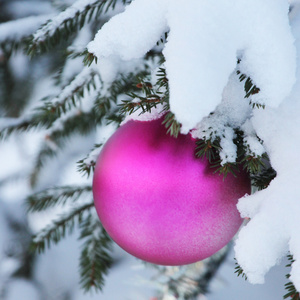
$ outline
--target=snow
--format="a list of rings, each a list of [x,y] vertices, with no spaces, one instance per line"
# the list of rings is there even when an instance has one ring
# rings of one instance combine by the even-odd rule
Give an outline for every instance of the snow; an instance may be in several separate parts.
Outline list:
[[[143,57],[170,27],[167,43],[163,52],[166,59],[165,63],[170,86],[170,102],[171,110],[182,125],[182,132],[186,133],[192,129],[220,103],[223,90],[226,85],[230,75],[236,66],[237,58],[242,58],[240,69],[251,77],[261,91],[258,96],[252,97],[255,102],[278,106],[284,98],[288,96],[295,81],[295,59],[296,55],[288,19],[288,3],[284,0],[247,1],[223,0],[211,2],[195,0],[186,1],[180,0],[173,1],[163,0],[134,0],[124,12],[114,17],[99,30],[94,40],[88,46],[88,50],[97,56],[99,60],[117,56],[124,60]],[[189,20],[184,22],[177,21],[182,19]]]
[[[36,30],[44,23],[54,15],[50,14],[46,14],[48,15],[31,16],[15,20],[0,24],[0,42],[3,42],[7,40],[18,40],[25,37],[30,35],[31,34]]]
[[[263,139],[265,148],[270,158],[271,163],[278,176],[272,181],[269,187],[248,197],[240,199],[238,206],[242,216],[251,218],[250,222],[241,230],[235,247],[236,257],[252,283],[263,283],[265,275],[269,269],[280,262],[283,256],[290,251],[296,260],[292,267],[291,278],[298,290],[300,289],[300,268],[299,261],[300,257],[299,228],[300,224],[299,219],[300,204],[299,203],[300,193],[298,188],[300,159],[299,155],[300,143],[299,135],[300,121],[299,117],[300,109],[299,96],[300,76],[300,60],[298,55],[297,71],[298,79],[290,96],[277,108],[270,108],[255,110],[251,121],[259,137]],[[296,39],[297,50],[300,54],[300,21],[299,12],[299,3],[291,15],[291,22],[293,33]]]
[[[131,120],[140,121],[148,121],[155,120],[161,117],[165,112],[161,110],[163,110],[163,105],[158,105],[150,110],[152,111],[150,112],[141,113],[141,110],[138,110],[129,115],[127,115],[121,124],[122,125],[126,123]],[[140,101],[139,98],[138,100]]]
[[[238,299],[249,300],[263,299],[274,300],[282,300],[283,296],[286,292],[283,285],[287,283],[285,276],[288,272],[288,269],[284,267],[287,263],[287,260],[282,261],[280,265],[276,266],[266,277],[266,281],[264,285],[252,285],[243,278],[237,276],[233,271],[234,267],[235,269],[234,251],[230,251],[227,258],[218,271],[211,283],[209,288],[210,292],[206,296],[208,300],[232,299],[234,300]]]
[[[71,19],[75,18],[77,13],[84,11],[87,6],[90,5],[90,6],[99,0],[78,0],[64,11],[63,11],[54,17],[44,26],[36,31],[33,37],[35,41],[43,41],[46,34],[47,35],[53,35],[56,29],[63,24],[63,22],[67,19]]]
[[[89,43],[88,48],[89,52],[94,53],[100,60],[104,57],[119,56],[124,60],[130,60],[134,58],[141,58],[154,46],[161,36],[163,32],[167,30],[167,23],[165,19],[166,11],[166,1],[156,0],[142,0],[138,1],[133,1],[132,4],[128,6],[124,13],[119,14],[110,19],[110,21],[103,25],[102,29],[98,31],[93,42]]]

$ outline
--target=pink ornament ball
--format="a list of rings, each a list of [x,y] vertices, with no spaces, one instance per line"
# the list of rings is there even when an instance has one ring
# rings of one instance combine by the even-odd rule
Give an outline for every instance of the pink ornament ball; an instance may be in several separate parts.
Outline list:
[[[222,175],[214,173],[207,160],[195,158],[195,142],[190,135],[179,135],[177,139],[167,134],[161,118],[153,121],[128,121],[115,132],[103,147],[96,164],[93,182],[93,190],[95,205],[99,217],[104,227],[113,240],[126,251],[135,256],[148,262],[163,265],[181,265],[193,263],[206,258],[217,252],[230,241],[238,230],[242,222],[236,204],[239,198],[250,192],[250,180],[245,172],[240,172],[236,178],[229,173],[224,180]]]

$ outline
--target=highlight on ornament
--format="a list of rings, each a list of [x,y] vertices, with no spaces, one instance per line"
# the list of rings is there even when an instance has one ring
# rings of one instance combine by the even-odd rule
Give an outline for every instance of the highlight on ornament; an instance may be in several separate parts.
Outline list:
[[[243,222],[236,207],[238,199],[250,192],[250,180],[246,172],[240,171],[236,177],[229,173],[224,181],[223,175],[215,174],[207,159],[200,159],[195,157],[195,140],[189,135],[180,134],[176,139],[167,134],[161,118],[150,121],[138,121],[130,120],[119,128],[111,137],[103,147],[96,164],[93,181],[93,192],[96,210],[104,227],[113,240],[123,249],[133,255],[148,262],[163,265],[181,265],[193,263],[211,256],[227,244],[234,236]]]

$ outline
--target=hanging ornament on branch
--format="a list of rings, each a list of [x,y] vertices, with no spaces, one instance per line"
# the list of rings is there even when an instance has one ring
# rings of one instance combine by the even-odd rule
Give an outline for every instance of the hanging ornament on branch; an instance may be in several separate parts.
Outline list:
[[[136,257],[152,263],[164,265],[180,265],[189,264],[209,257],[226,245],[236,233],[242,222],[236,204],[239,198],[250,192],[250,180],[245,172],[241,172],[235,177],[229,173],[225,179],[221,175],[214,173],[207,159],[200,159],[195,156],[195,140],[189,135],[180,135],[176,138],[167,135],[162,118],[150,121],[129,121],[120,127],[107,142],[100,153],[95,169],[93,187],[95,206],[102,224],[114,241],[125,250]]]

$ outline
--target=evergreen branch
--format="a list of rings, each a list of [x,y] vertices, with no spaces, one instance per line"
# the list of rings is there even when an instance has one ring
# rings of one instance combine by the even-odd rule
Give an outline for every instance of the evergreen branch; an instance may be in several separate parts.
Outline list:
[[[206,295],[209,291],[209,285],[211,281],[227,255],[229,247],[227,246],[217,253],[207,259],[194,264],[178,267],[159,267],[158,270],[159,274],[155,276],[156,282],[160,282],[161,288],[160,287],[161,292],[157,295],[157,300],[170,299],[177,299],[192,300],[201,298],[200,295]]]
[[[36,30],[48,19],[52,17],[52,15],[42,15],[38,16],[32,16],[10,21],[0,24],[0,30],[1,34],[0,39],[0,48],[4,53],[6,58],[9,58],[13,52],[18,50],[26,45],[28,41],[30,34]]]
[[[3,41],[0,42],[0,48],[4,54],[5,59],[9,59],[12,54],[17,51],[21,48],[23,47],[26,42],[26,40],[28,39],[24,38],[19,40],[15,39],[7,39]]]
[[[168,96],[169,90],[169,83],[166,72],[166,69],[162,67],[160,67],[156,75],[158,78],[157,83],[156,81],[156,86],[160,89],[164,88],[165,90],[165,94],[167,94]]]
[[[92,66],[90,65],[95,62],[97,65],[98,60],[97,56],[96,56],[92,53],[88,52],[87,48],[83,53],[84,57],[83,61],[84,65],[90,67],[88,66]]]
[[[264,160],[268,160],[266,159],[268,158],[266,153],[263,154],[258,156],[252,155],[245,155],[241,162],[243,164],[243,168],[246,169],[247,172],[252,174],[256,174],[261,172],[265,166]]]
[[[165,32],[161,37],[159,41],[157,41],[156,45],[158,46],[163,45],[165,44],[168,38],[169,32]]]
[[[94,109],[97,114],[99,118],[103,118],[103,117],[107,116],[108,113],[113,110],[113,103],[115,100],[110,97],[101,96],[97,98],[94,104]]]
[[[103,144],[96,144],[92,150],[87,156],[87,157],[77,162],[78,166],[78,171],[89,177],[91,172],[94,171],[95,166],[96,164],[97,158],[101,149],[102,145]]]
[[[12,133],[19,132],[25,132],[35,128],[42,127],[48,127],[54,122],[56,118],[52,114],[48,113],[43,114],[39,112],[38,112],[28,116],[24,117],[16,120],[15,122],[0,127],[0,140],[3,139],[8,138]]]
[[[108,109],[111,109],[111,104],[117,104],[119,100],[120,95],[127,95],[130,97],[129,91],[133,94],[135,92],[131,92],[134,87],[138,89],[135,85],[136,77],[140,77],[145,76],[145,70],[141,70],[138,74],[131,73],[125,76],[121,74],[118,77],[108,88],[105,93],[99,97],[95,102],[95,108],[97,112],[102,115],[107,113]],[[118,105],[122,108],[115,107],[115,112],[120,114],[120,116],[126,112],[127,112],[127,109],[122,107],[130,102],[126,100],[123,100],[123,105]],[[117,123],[121,123],[118,120]]]
[[[197,148],[196,146],[196,157],[201,158],[206,157],[211,164],[217,161],[220,161],[218,152],[219,153],[221,149],[220,143],[220,139],[219,138],[213,139],[215,140],[209,139],[204,139],[206,138],[199,140],[196,141]]]
[[[234,273],[237,274],[238,278],[240,276],[246,280],[247,280],[247,277],[240,265],[237,263],[237,261],[234,263],[236,264],[235,271]]]
[[[158,79],[154,87],[149,80],[145,71],[140,72],[136,77],[138,83],[134,84],[134,78],[128,78],[131,79],[130,85],[125,86],[130,92],[125,93],[132,100],[122,100],[122,104],[118,106],[121,106],[120,110],[121,114],[131,114],[135,112],[140,110],[140,114],[147,112],[151,112],[152,108],[157,108],[158,105],[165,105],[164,110],[169,112],[168,95],[168,81],[166,77],[165,69],[160,68],[157,74]],[[171,122],[167,128],[169,128],[172,124],[172,129],[176,129],[175,128],[176,123]],[[138,89],[135,92],[134,89]],[[175,137],[175,130],[174,135]]]
[[[71,35],[79,30],[87,23],[91,22],[92,19],[98,19],[100,15],[108,11],[108,9],[115,7],[117,0],[77,0],[75,3],[59,14],[55,17],[51,19],[44,25],[32,36],[27,49],[28,55],[33,56],[39,53],[44,53],[58,44],[63,40],[67,40]],[[125,0],[121,1],[125,4]]]
[[[101,225],[98,219],[90,214],[88,218],[80,225],[81,229],[81,234],[80,239],[85,239],[82,250],[80,260],[80,274],[81,278],[80,283],[82,287],[85,291],[90,291],[93,287],[96,291],[101,290],[104,285],[104,277],[107,273],[112,264],[112,259],[110,255],[112,242],[111,240]]]
[[[264,109],[265,108],[265,104],[258,103],[256,102],[252,102],[252,100],[250,100],[249,103],[252,107],[252,109],[257,108],[263,108]]]
[[[122,100],[123,104],[121,106],[121,110],[120,108],[121,113],[126,113],[131,114],[136,111],[140,109],[143,111],[141,113],[147,112],[145,111],[151,112],[151,109],[156,108],[158,104],[160,104],[164,101],[158,96],[153,94],[153,98],[146,98],[140,97],[135,94],[131,93],[133,94],[128,94],[133,98],[140,100],[132,102],[132,100]]]
[[[45,210],[58,204],[63,205],[71,198],[73,203],[80,198],[84,193],[91,192],[92,188],[91,186],[62,186],[60,187],[50,188],[38,193],[34,194],[30,196],[26,199],[28,210],[28,212],[35,212]]]
[[[58,151],[64,147],[64,140],[72,135],[76,133],[86,134],[95,128],[96,125],[101,121],[101,117],[93,111],[85,113],[79,111],[78,113],[61,122],[59,128],[51,132],[51,134],[46,136],[45,142],[38,154],[32,173],[30,177],[30,182],[32,186],[35,186],[38,178],[39,173],[43,166],[45,162],[45,160],[56,155]]]
[[[300,295],[293,283],[290,280],[289,282],[285,284],[285,288],[287,292],[283,297],[283,299],[285,299],[289,298],[292,300],[300,300]],[[291,267],[294,261],[295,261],[292,255],[288,254],[287,257],[289,261],[289,263],[285,266],[287,267]],[[290,274],[287,274],[286,277],[288,279],[290,278]]]
[[[251,173],[252,184],[258,188],[260,190],[267,188],[272,180],[276,177],[277,174],[275,170],[271,167],[267,168],[265,168],[258,174]]]
[[[218,167],[217,168],[215,172],[216,173],[220,173],[218,174],[223,175],[223,178],[226,178],[229,173],[233,174],[236,178],[237,175],[235,174],[239,172],[239,169],[238,164],[234,163],[229,163],[229,162],[222,165],[221,166],[220,161],[217,161],[216,163],[212,165],[213,169],[214,167]]]
[[[35,236],[33,238],[32,245],[32,249],[40,253],[44,252],[47,245],[48,249],[52,244],[57,244],[61,239],[65,237],[67,233],[72,233],[74,229],[76,221],[79,223],[82,221],[84,212],[94,207],[94,202],[90,203],[86,203],[77,207],[72,209],[71,211],[61,216],[61,217],[54,221]]]
[[[236,75],[240,75],[239,78],[240,82],[245,81],[244,86],[245,94],[244,98],[248,98],[252,95],[258,94],[260,91],[260,89],[253,83],[251,78],[244,74],[240,74],[242,73],[238,70],[236,73],[238,74]],[[251,102],[253,101],[251,99],[249,103],[254,109],[255,107],[260,108],[265,108],[265,105],[263,104]]]
[[[40,150],[35,162],[34,165],[32,173],[30,175],[30,183],[31,187],[35,187],[38,179],[38,176],[45,163],[45,159],[48,158],[56,156],[57,152],[57,148],[61,146],[56,143],[49,141],[49,143],[48,143],[41,148],[43,149]],[[48,139],[46,136],[46,140]]]
[[[91,89],[96,90],[96,79],[99,79],[98,74],[90,68],[85,68],[82,72],[77,75],[71,82],[70,84],[63,88],[59,95],[49,101],[45,101],[44,106],[40,107],[39,110],[41,113],[47,115],[52,114],[54,118],[60,118],[61,114],[66,112],[76,106],[82,97],[83,99],[85,91],[90,91]]]
[[[176,119],[175,116],[172,112],[168,112],[165,116],[163,121],[162,124],[164,124],[166,129],[167,129],[167,134],[169,134],[174,137],[177,138],[180,132],[181,125],[180,124]]]

